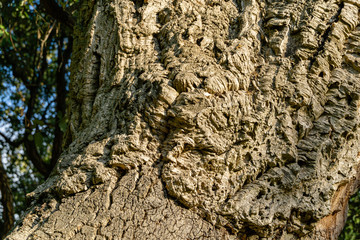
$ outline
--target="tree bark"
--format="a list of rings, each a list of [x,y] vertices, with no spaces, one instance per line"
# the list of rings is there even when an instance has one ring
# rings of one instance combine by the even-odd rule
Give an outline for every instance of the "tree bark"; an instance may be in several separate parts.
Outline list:
[[[79,20],[75,26],[74,46],[71,67],[70,106],[69,125],[66,137],[66,149],[48,180],[28,196],[33,203],[22,220],[7,239],[336,239],[344,224],[348,197],[358,188],[359,170],[359,95],[360,47],[359,2],[351,0],[295,0],[287,1],[223,0],[124,0],[102,1],[82,1]]]

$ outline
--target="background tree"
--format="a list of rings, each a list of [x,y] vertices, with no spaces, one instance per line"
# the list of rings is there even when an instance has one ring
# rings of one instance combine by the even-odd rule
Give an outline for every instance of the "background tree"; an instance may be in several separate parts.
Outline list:
[[[22,239],[30,236],[41,239],[82,237],[133,238],[149,237],[160,238],[259,238],[330,238],[338,235],[343,224],[348,197],[357,189],[358,95],[357,77],[358,7],[357,2],[321,1],[303,3],[299,1],[283,2],[227,1],[153,1],[82,2],[80,16],[74,31],[76,38],[72,63],[71,111],[65,145],[67,147],[51,177],[32,194],[32,206],[18,228],[10,235],[9,239]]]
[[[350,199],[349,204],[349,209],[347,221],[345,226],[341,234],[339,239],[348,239],[355,240],[360,238],[360,230],[359,232],[360,226],[360,208],[359,210],[360,202],[360,192],[358,192]]]
[[[2,216],[2,220],[0,223],[0,231],[1,229],[0,236],[1,238],[9,231],[14,223],[14,215],[13,202],[13,198],[10,187],[9,181],[1,160],[1,155],[0,158],[0,190],[1,194]]]
[[[6,168],[6,173],[1,163],[1,192],[2,206],[1,211],[3,215],[1,222],[0,236],[6,233],[12,225],[15,213],[18,219],[26,207],[25,195],[32,190],[49,175],[61,152],[63,135],[66,128],[65,110],[69,76],[68,69],[69,61],[72,48],[72,27],[73,21],[59,17],[47,12],[49,7],[36,1],[4,1],[0,2],[0,97],[0,148]],[[74,6],[75,1],[58,2],[65,8],[70,8]],[[10,199],[14,199],[14,210],[12,203]],[[56,2],[44,1],[48,4]],[[57,9],[57,14],[62,13]],[[10,177],[10,182],[6,180]],[[11,185],[12,191],[9,190]]]

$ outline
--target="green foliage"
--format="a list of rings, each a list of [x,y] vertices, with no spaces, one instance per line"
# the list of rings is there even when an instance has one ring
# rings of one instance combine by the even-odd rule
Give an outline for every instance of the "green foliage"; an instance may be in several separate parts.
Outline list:
[[[33,166],[29,162],[21,151],[18,151],[16,155],[12,150],[8,154],[4,154],[8,160],[7,169],[8,176],[11,182],[11,186],[13,191],[14,202],[15,216],[17,220],[21,214],[25,211],[27,206],[26,201],[26,194],[34,190],[38,185],[44,181],[44,177],[36,171],[35,172]]]
[[[0,104],[2,112],[0,122],[7,124],[6,133],[7,137],[26,133],[24,124],[27,124],[32,133],[38,132],[42,135],[47,137],[43,139],[44,145],[51,146],[52,138],[53,126],[55,115],[54,101],[55,93],[55,74],[57,67],[56,51],[57,39],[55,28],[56,23],[49,17],[39,13],[36,8],[33,1],[5,1],[2,7],[1,14],[2,23],[8,35],[3,35],[0,41],[0,77],[1,81],[0,94]],[[32,108],[32,119],[26,119],[25,113],[27,112],[31,98],[31,94],[36,95]],[[45,155],[48,151],[37,144],[41,155]],[[45,125],[38,125],[39,121],[46,123],[47,127],[42,127]],[[38,88],[34,90],[30,87]]]
[[[359,191],[350,199],[349,204],[349,208],[347,221],[345,226],[340,236],[339,237],[340,240],[356,240],[360,239],[360,191]]]
[[[50,172],[56,161],[61,151],[61,143],[67,120],[65,115],[66,95],[69,79],[68,66],[69,68],[72,39],[72,29],[49,15],[44,8],[40,7],[40,0],[1,0],[0,5],[0,153],[10,181],[14,199],[15,216],[19,217],[24,211],[26,207],[25,195],[33,190],[42,182]],[[77,1],[56,1],[64,9],[72,8],[70,14],[74,14]],[[3,210],[0,206],[0,215]]]

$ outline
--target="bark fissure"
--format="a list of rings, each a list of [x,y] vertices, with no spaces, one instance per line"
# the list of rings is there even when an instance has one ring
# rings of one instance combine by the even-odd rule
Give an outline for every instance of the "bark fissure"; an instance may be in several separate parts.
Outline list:
[[[333,23],[335,23],[339,21],[339,19],[341,12],[344,7],[344,3],[342,1],[339,5],[339,8],[335,15],[331,18],[327,24],[328,25],[329,25],[322,35],[321,38],[318,48],[312,57],[310,59],[309,68],[310,70],[315,61],[317,56],[324,50],[325,44],[327,40],[328,42],[333,26],[334,26]]]

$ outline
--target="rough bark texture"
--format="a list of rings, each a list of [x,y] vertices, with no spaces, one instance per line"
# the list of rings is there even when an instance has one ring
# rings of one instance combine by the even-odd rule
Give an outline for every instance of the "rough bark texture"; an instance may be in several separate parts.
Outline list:
[[[125,0],[103,1],[82,1],[80,19],[75,27],[74,54],[72,60],[71,97],[69,128],[66,138],[67,148],[49,179],[28,197],[33,198],[32,207],[7,239],[335,239],[343,227],[348,197],[358,187],[359,171],[359,95],[360,47],[359,2],[354,0],[311,0],[268,1],[254,0]]]

